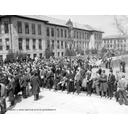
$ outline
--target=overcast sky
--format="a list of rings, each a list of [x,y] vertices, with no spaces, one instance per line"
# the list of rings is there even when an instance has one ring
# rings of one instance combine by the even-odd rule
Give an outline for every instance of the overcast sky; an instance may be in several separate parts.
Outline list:
[[[94,27],[95,28],[99,29],[105,32],[103,35],[104,36],[110,35],[114,35],[119,34],[116,28],[113,27],[112,24],[113,21],[112,16],[108,15],[49,15],[50,17],[54,17],[54,18],[66,20],[70,19],[75,22],[78,23],[83,24],[87,24]]]

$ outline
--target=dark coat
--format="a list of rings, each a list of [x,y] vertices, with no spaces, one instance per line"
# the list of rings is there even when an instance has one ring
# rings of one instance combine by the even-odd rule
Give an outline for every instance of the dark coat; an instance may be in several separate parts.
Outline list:
[[[40,90],[39,89],[40,81],[38,77],[39,76],[33,76],[30,81],[31,82],[32,90],[32,94],[34,95],[38,94]]]
[[[100,77],[100,91],[106,92],[108,87],[107,80],[107,75],[105,73],[104,77],[102,74]]]
[[[108,83],[114,86],[115,80],[115,75],[111,74],[113,75],[109,75],[108,79]]]
[[[101,67],[98,71],[99,75],[101,75],[102,70]]]
[[[14,79],[14,86],[15,90],[14,94],[18,94],[20,91],[20,85],[19,80],[19,76],[16,76]]]
[[[15,81],[11,80],[8,85],[8,92],[9,100],[10,102],[14,100],[14,88],[15,90],[14,86],[14,82]]]
[[[20,83],[21,87],[27,87],[28,85],[29,79],[27,75],[26,75],[22,77]]]

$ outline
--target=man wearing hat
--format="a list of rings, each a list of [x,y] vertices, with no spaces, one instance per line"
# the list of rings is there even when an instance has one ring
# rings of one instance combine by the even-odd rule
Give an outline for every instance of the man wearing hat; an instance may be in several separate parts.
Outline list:
[[[40,81],[36,72],[33,73],[35,74],[31,77],[30,81],[32,88],[32,94],[34,95],[34,99],[36,102],[39,98],[40,86],[39,88],[40,82]]]
[[[108,83],[108,96],[111,100],[112,99],[114,90],[115,76],[113,73],[113,70],[111,68],[109,72]]]

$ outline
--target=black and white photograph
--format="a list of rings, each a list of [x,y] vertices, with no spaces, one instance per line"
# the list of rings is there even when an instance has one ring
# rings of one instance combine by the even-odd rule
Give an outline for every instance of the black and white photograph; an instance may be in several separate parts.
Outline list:
[[[128,15],[123,13],[121,14],[99,14],[101,15],[80,13],[71,14],[69,9],[68,14],[55,14],[42,12],[30,13],[26,11],[21,14],[10,13],[12,14],[0,14],[0,114],[39,114],[43,115],[56,114],[74,114],[93,114],[97,115],[101,114],[128,114]],[[60,6],[56,6],[60,9],[67,9]],[[49,12],[53,12],[51,8]]]

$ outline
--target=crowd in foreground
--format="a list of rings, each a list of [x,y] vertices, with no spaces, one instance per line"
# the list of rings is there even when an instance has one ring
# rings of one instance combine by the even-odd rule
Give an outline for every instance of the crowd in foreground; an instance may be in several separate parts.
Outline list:
[[[86,94],[88,96],[92,96],[90,95],[94,94],[98,96],[107,98],[111,100],[114,96],[116,100],[121,105],[123,104],[128,105],[127,93],[128,89],[128,84],[125,75],[120,76],[120,73],[117,71],[115,75],[113,74],[113,70],[110,66],[109,69],[109,75],[106,74],[105,70],[103,70],[100,65],[97,69],[96,67],[96,72],[92,72],[94,65],[92,67],[90,58],[84,59],[86,60],[76,58],[78,59],[69,60],[68,58],[58,59],[54,59],[52,58],[48,60],[44,59],[22,61],[23,62],[7,63],[5,64],[0,67],[0,82],[1,80],[0,89],[0,106],[2,110],[2,113],[5,113],[7,109],[6,104],[6,100],[7,96],[10,102],[10,106],[13,106],[17,103],[14,101],[20,97],[19,93],[22,92],[22,99],[27,98],[32,95],[34,96],[34,100],[36,101],[40,98],[39,97],[40,90],[45,88],[51,90],[52,88],[55,92],[59,90],[68,92],[67,93],[67,94],[72,93],[77,93],[78,95],[82,92]]]

